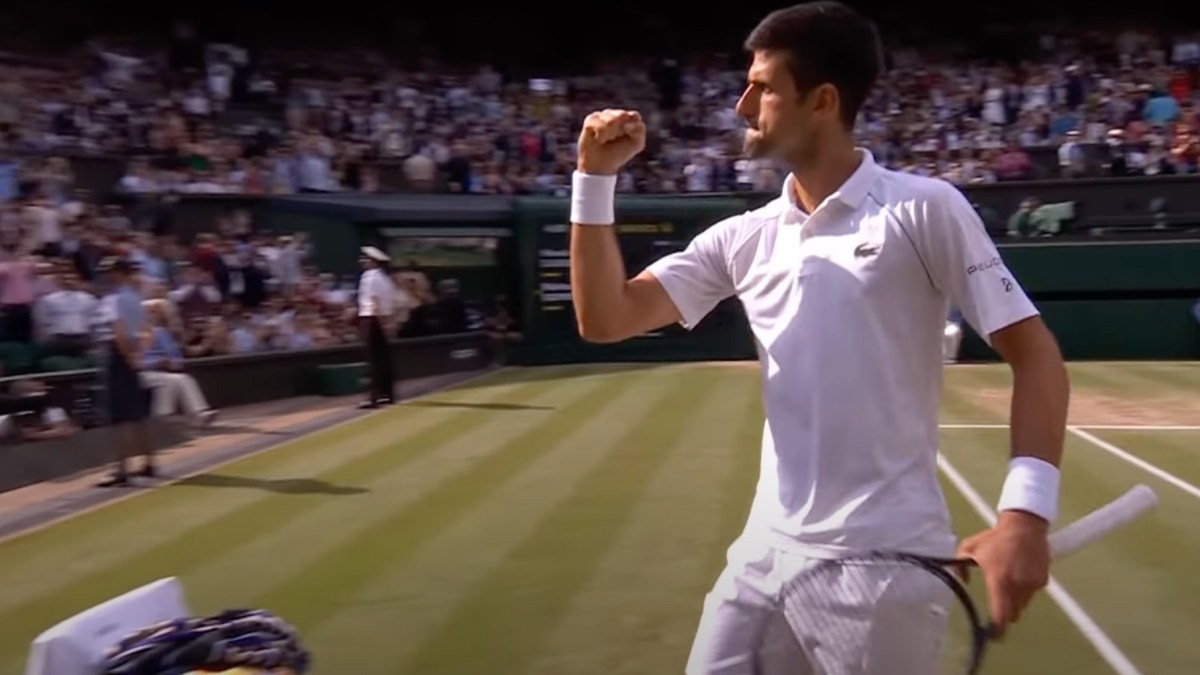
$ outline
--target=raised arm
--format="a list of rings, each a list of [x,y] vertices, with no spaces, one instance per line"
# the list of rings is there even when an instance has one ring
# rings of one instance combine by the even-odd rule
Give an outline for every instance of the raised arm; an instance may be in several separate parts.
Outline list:
[[[678,322],[690,328],[719,301],[732,292],[722,266],[713,259],[720,256],[713,246],[695,242],[684,251],[668,256],[629,280],[626,276],[625,266],[613,227],[615,220],[614,205],[617,175],[621,168],[645,147],[646,128],[639,114],[633,111],[605,110],[588,115],[580,135],[578,166],[573,178],[571,210],[570,275],[572,297],[580,336],[589,342],[606,343],[621,341]]]

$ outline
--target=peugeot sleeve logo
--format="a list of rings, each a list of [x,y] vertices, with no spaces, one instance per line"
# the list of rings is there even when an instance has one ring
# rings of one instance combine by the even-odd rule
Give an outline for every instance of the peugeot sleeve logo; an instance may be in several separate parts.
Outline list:
[[[864,242],[858,245],[854,250],[854,256],[857,258],[866,258],[877,254],[881,246]]]

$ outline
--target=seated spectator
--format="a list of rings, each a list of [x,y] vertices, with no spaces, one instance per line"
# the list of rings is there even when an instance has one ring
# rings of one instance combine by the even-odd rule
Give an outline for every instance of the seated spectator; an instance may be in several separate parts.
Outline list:
[[[506,343],[520,341],[523,337],[517,328],[516,322],[509,310],[506,295],[497,295],[494,300],[492,305],[484,320],[484,328],[489,338],[495,343],[499,354]]]
[[[69,437],[79,430],[63,409],[49,403],[45,385],[41,380],[28,379],[13,380],[7,393],[0,395],[0,438],[14,438],[21,441],[29,441]]]
[[[168,297],[179,310],[181,316],[187,319],[199,316],[204,317],[215,315],[222,301],[221,293],[214,281],[213,273],[199,265],[191,265],[186,270],[184,283],[179,287],[169,292]]]
[[[181,341],[183,353],[186,358],[199,358],[218,355],[222,353],[218,349],[214,326],[221,323],[219,318],[214,316],[194,316],[185,322]]]
[[[230,325],[229,335],[230,341],[230,353],[235,354],[249,353],[257,351],[263,348],[262,330],[255,324],[252,314],[248,311],[242,311],[229,319]]]
[[[179,410],[205,427],[215,420],[217,412],[210,408],[207,401],[193,377],[183,371],[183,354],[168,327],[166,314],[161,303],[147,302],[146,306],[151,333],[148,346],[143,355],[141,378],[145,386],[152,390],[152,411],[155,416],[164,417],[172,415]]]
[[[1007,235],[1011,237],[1020,237],[1029,236],[1036,231],[1036,227],[1032,220],[1034,210],[1041,204],[1036,197],[1026,197],[1019,205],[1018,209],[1009,218],[1007,225]]]

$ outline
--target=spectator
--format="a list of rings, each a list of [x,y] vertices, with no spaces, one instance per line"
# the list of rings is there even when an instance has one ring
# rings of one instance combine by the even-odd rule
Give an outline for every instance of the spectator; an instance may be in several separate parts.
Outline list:
[[[502,356],[504,347],[507,343],[520,341],[523,337],[518,329],[517,324],[510,311],[507,297],[503,295],[497,295],[493,300],[492,304],[484,319],[484,329],[497,348],[496,353]]]
[[[202,426],[209,426],[215,419],[218,412],[210,408],[194,377],[184,372],[183,354],[170,329],[165,304],[161,301],[148,301],[143,303],[146,309],[151,333],[148,346],[142,358],[141,381],[152,392],[153,414],[159,417],[169,416],[180,410]]]
[[[243,311],[231,319],[230,338],[230,354],[241,354],[254,352],[263,348],[263,337],[261,328],[257,326],[253,316],[247,311]]]
[[[72,269],[61,272],[61,288],[43,296],[35,302],[35,316],[36,332],[49,355],[78,357],[86,353],[91,347],[91,319],[97,310],[98,301],[92,293],[83,290],[83,284],[78,272]]]
[[[50,404],[45,385],[42,381],[31,379],[16,379],[10,384],[6,393],[0,395],[0,438],[14,438],[20,441],[30,441],[69,437],[79,430],[62,408]]]
[[[168,297],[179,310],[180,314],[185,320],[197,317],[208,317],[215,314],[222,301],[222,296],[214,281],[212,272],[200,265],[191,265],[186,269],[184,284],[168,293]]]
[[[4,340],[14,342],[32,342],[33,334],[32,308],[35,298],[35,289],[37,274],[37,260],[30,254],[19,249],[11,249],[0,255],[0,312],[2,324],[0,331]]]

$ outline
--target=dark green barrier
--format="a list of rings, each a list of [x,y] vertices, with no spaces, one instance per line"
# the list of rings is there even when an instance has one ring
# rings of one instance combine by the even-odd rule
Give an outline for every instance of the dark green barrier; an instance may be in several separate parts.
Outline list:
[[[265,225],[284,231],[305,230],[314,241],[317,263],[333,272],[353,272],[359,244],[385,242],[388,229],[424,228],[434,232],[492,229],[516,233],[516,253],[497,257],[497,264],[473,270],[446,269],[441,271],[468,281],[470,295],[483,299],[493,289],[516,297],[525,341],[511,354],[514,362],[527,364],[609,360],[675,360],[749,358],[754,356],[753,342],[736,299],[724,302],[692,333],[675,326],[616,345],[589,345],[578,339],[571,306],[568,273],[568,200],[557,198],[428,195],[310,195],[264,199],[255,211]],[[1068,358],[1193,358],[1197,356],[1196,325],[1186,307],[1200,295],[1200,239],[1165,241],[1160,237],[1143,241],[1081,238],[1048,242],[1000,242],[1001,253],[1060,335]],[[774,196],[747,194],[711,196],[621,196],[618,200],[618,230],[628,272],[632,275],[660,256],[682,249],[698,231]],[[1011,183],[967,188],[974,201],[1008,209],[1032,190],[1050,199],[1086,199],[1088,219],[1103,213],[1132,218],[1150,197],[1170,193],[1173,214],[1200,214],[1200,178],[1177,178]],[[232,208],[253,205],[252,200],[213,198],[186,199],[180,223],[205,223]],[[970,359],[995,357],[975,336],[968,336],[963,350]]]
[[[1200,329],[1190,312],[1191,304],[1200,297],[1200,240],[1182,239],[1175,241],[1075,241],[1000,243],[1001,254],[1034,299],[1070,359],[1188,359],[1200,357]],[[568,293],[566,200],[518,200],[518,222],[529,303],[525,313],[527,340],[518,358],[523,363],[608,360],[676,360],[754,358],[753,341],[736,300],[727,301],[691,335],[677,327],[615,345],[589,345],[578,339]],[[720,219],[744,209],[739,199],[624,199],[618,218],[621,244],[630,275],[663,254],[682,248],[691,236]],[[965,359],[993,359],[997,356],[969,330],[963,352]]]
[[[1046,294],[1082,293],[1100,297],[1137,292],[1187,292],[1195,290],[1200,296],[1200,240],[1126,242],[1059,242],[1015,244],[1001,243],[999,249],[1006,263],[1029,293],[1042,297],[1053,297]]]
[[[1115,242],[1059,242],[1040,244],[1000,244],[1002,257],[1033,299],[1068,359],[1192,359],[1200,357],[1200,328],[1190,308],[1200,297],[1200,240],[1179,240],[1175,241]],[[963,342],[963,358],[993,360],[998,356],[970,329]]]
[[[1069,360],[1130,360],[1147,359],[1188,360],[1200,358],[1200,326],[1190,312],[1195,300],[1183,299],[1110,300],[1049,301],[1037,302],[1044,319],[1057,338],[1064,353]],[[965,359],[994,360],[998,357],[973,331],[968,330],[964,338],[962,353]]]
[[[193,375],[212,407],[222,408],[316,394],[320,392],[319,367],[329,365],[366,361],[365,349],[360,346],[343,346],[331,348],[272,352],[202,358],[187,361],[186,372]],[[494,362],[493,343],[482,333],[460,334],[396,340],[392,342],[393,360],[397,381],[482,369]],[[95,369],[34,375],[47,385],[52,404],[65,409],[76,422],[91,427],[97,418],[98,376]]]

